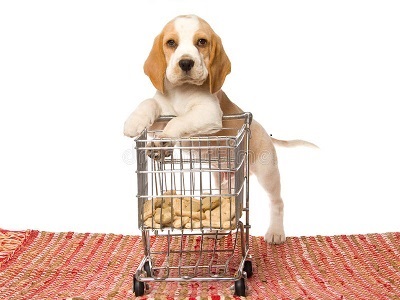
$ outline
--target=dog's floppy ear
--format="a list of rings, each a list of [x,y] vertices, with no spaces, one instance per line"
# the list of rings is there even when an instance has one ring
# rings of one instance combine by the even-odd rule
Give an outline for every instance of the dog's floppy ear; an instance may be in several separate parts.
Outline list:
[[[154,87],[162,93],[164,93],[164,79],[167,65],[163,49],[163,34],[159,34],[155,39],[151,50],[148,57],[145,62],[144,66],[144,70],[145,74],[149,77]]]
[[[231,64],[229,59],[227,55],[224,50],[220,37],[214,33],[212,34],[211,43],[210,58],[208,67],[210,91],[212,94],[218,92],[221,88],[225,80],[225,77],[230,73],[231,69]]]

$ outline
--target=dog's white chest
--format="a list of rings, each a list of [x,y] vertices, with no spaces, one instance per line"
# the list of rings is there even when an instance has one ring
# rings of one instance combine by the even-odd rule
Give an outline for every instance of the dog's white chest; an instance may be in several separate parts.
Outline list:
[[[162,112],[160,113],[163,115],[173,115],[180,116],[186,114],[189,110],[195,106],[200,105],[213,100],[213,96],[209,94],[205,93],[201,91],[193,91],[193,88],[196,89],[196,85],[190,90],[183,89],[178,89],[171,91],[166,95],[162,95],[161,93],[157,93],[155,97],[159,103],[161,107]]]

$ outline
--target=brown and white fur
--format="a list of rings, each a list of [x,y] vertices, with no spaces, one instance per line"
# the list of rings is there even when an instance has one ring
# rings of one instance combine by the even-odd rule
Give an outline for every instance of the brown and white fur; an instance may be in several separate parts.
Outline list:
[[[226,76],[231,71],[231,63],[225,52],[220,38],[205,20],[193,15],[178,16],[169,22],[155,39],[150,53],[144,65],[144,71],[150,78],[157,91],[154,97],[145,100],[134,110],[125,123],[124,130],[125,135],[131,137],[137,136],[145,128],[150,128],[155,120],[162,115],[174,115],[177,116],[167,123],[160,137],[175,138],[214,133],[222,128],[222,115],[235,114],[243,112],[240,108],[231,101],[221,89]],[[312,146],[312,144],[302,141],[282,141],[271,138],[260,124],[253,120],[251,127],[252,137],[250,141],[250,149],[253,158],[250,163],[250,173],[255,174],[259,182],[268,194],[270,201],[270,224],[265,236],[266,242],[278,244],[285,242],[285,235],[283,223],[283,214],[284,206],[281,196],[281,185],[275,149],[273,143],[289,146],[302,144]]]

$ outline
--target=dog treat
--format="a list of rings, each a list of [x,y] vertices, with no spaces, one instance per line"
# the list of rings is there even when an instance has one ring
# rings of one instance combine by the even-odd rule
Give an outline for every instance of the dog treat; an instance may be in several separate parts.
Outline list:
[[[174,198],[172,202],[172,203],[174,210],[174,214],[177,216],[189,217],[193,219],[199,220],[205,218],[204,214],[200,209],[200,200],[194,198],[190,198],[186,197],[187,198]]]
[[[222,222],[231,220],[235,215],[235,200],[232,196],[232,198],[222,198],[222,205],[215,208],[209,213],[208,214],[208,218],[213,222],[215,221],[219,223],[221,220]],[[206,217],[207,219],[207,215],[206,213]]]
[[[167,225],[171,223],[172,219],[171,209],[170,208],[166,208],[162,209],[161,208],[157,208],[153,217],[154,220],[158,223],[162,225]]]
[[[154,214],[156,209],[161,207],[166,208],[171,206],[172,196],[171,198],[163,197],[156,197],[158,198],[153,198],[153,202],[151,199],[144,202],[143,209],[143,220],[146,220]],[[162,195],[176,195],[176,191],[167,191]]]
[[[211,220],[212,227],[218,227],[222,226],[219,224],[224,224],[224,222],[228,221],[228,222],[235,217],[235,201],[234,197],[230,198],[222,198],[222,205],[217,207],[212,210],[206,210],[204,214],[205,214],[206,221],[207,221],[209,225]]]
[[[200,223],[199,221],[195,221],[191,222],[189,221],[185,226],[186,229],[196,229],[200,228]]]
[[[174,198],[173,201],[173,208],[176,215],[179,215],[184,212],[191,212],[189,211],[195,212],[199,212],[200,210],[200,200],[193,198],[186,197],[184,198]]]
[[[184,228],[186,224],[190,221],[190,217],[186,217],[182,216],[183,217],[177,216],[175,216],[174,219],[173,224],[172,224],[174,228]]]
[[[215,208],[221,204],[221,197],[215,196],[211,196],[207,197],[203,197],[201,201],[202,205],[202,209],[205,211],[207,210],[211,210]]]
[[[177,196],[176,191],[166,191],[163,196],[171,195],[176,197],[158,197],[145,201],[143,208],[144,212],[144,225],[151,228],[158,229],[163,227],[184,228],[192,229],[199,228],[201,224],[204,228],[211,228],[233,229],[236,225],[235,212],[235,197],[227,198],[229,197],[211,196],[203,197],[201,200],[189,197]]]
[[[153,212],[152,205],[152,201],[150,200],[148,200],[144,202],[143,209],[143,220],[147,220],[148,218],[152,216]]]
[[[171,206],[171,202],[173,198],[171,197],[157,197],[155,201],[154,209],[161,207],[162,205],[163,209],[165,207],[169,207]],[[165,192],[164,191],[163,196],[172,195],[177,195],[175,190],[169,190]]]
[[[161,227],[161,225],[153,220],[154,219],[150,217],[149,219],[148,217],[148,219],[144,221],[144,225],[151,228],[160,229]]]
[[[204,214],[200,209],[200,200],[193,198],[174,198],[173,201],[173,206],[174,214],[177,216],[183,216],[190,217],[193,219],[199,220],[205,218]]]

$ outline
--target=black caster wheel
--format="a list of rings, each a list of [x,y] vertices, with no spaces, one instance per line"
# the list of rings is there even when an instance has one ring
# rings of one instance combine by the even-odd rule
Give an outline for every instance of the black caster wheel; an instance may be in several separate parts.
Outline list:
[[[145,286],[144,282],[139,282],[141,281],[136,280],[136,277],[133,278],[133,282],[134,292],[136,297],[139,296],[144,296]]]
[[[247,276],[247,278],[251,278],[253,274],[253,272],[252,261],[245,261],[244,264],[243,271],[246,272]]]
[[[235,289],[235,293],[233,293],[237,296],[246,296],[246,287],[244,278],[240,278],[239,280],[235,281],[234,287]]]
[[[150,265],[148,261],[146,261],[144,265],[144,269],[147,275],[147,277],[151,277],[151,272]]]

